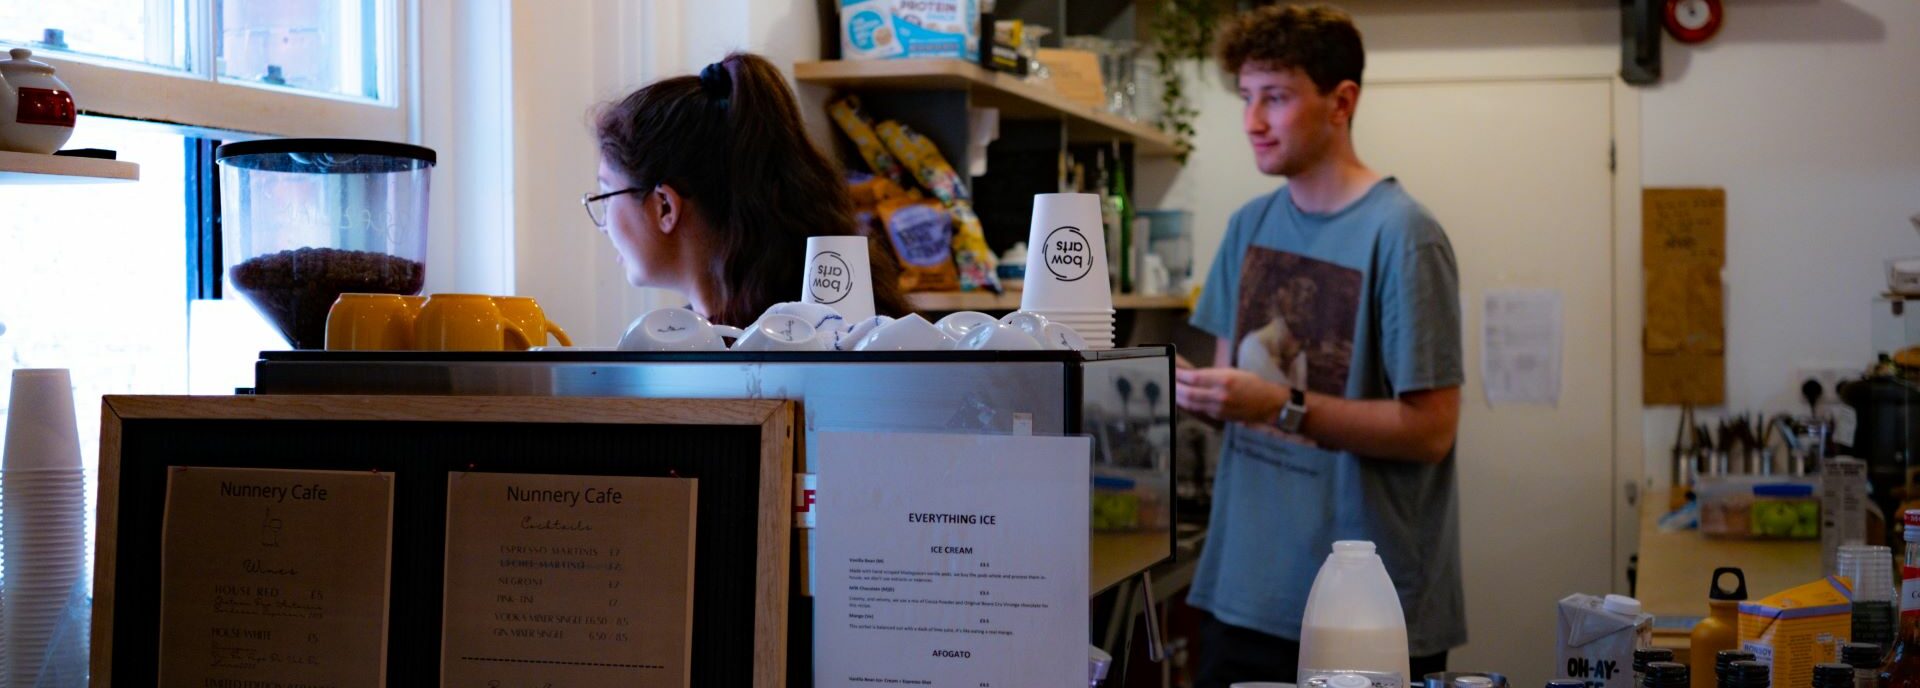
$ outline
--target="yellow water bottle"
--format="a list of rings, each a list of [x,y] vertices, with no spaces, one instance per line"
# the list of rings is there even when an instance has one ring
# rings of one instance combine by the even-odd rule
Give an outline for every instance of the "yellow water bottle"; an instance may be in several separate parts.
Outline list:
[[[1716,678],[1713,669],[1719,651],[1738,648],[1737,624],[1739,603],[1747,599],[1747,588],[1743,571],[1735,567],[1721,567],[1714,571],[1710,584],[1710,614],[1694,626],[1691,632],[1690,652],[1691,668],[1690,688],[1716,688]],[[1722,577],[1730,573],[1735,579],[1738,587],[1728,592],[1721,584]]]

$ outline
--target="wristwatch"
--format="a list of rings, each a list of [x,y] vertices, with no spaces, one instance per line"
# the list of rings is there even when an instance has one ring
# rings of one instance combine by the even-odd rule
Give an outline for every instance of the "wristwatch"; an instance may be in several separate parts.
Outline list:
[[[1308,411],[1306,404],[1306,395],[1304,391],[1298,388],[1290,388],[1290,398],[1280,411],[1273,424],[1281,430],[1289,434],[1300,434]]]

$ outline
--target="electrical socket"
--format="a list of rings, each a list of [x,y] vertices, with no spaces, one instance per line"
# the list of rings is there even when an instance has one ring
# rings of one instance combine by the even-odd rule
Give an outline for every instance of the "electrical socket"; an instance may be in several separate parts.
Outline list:
[[[1790,381],[1791,387],[1789,398],[1793,399],[1796,407],[1804,403],[1800,390],[1805,381],[1811,379],[1819,382],[1822,388],[1822,394],[1816,405],[1823,407],[1840,402],[1836,389],[1840,382],[1861,377],[1862,371],[1857,365],[1825,361],[1806,361],[1798,365],[1795,377]]]

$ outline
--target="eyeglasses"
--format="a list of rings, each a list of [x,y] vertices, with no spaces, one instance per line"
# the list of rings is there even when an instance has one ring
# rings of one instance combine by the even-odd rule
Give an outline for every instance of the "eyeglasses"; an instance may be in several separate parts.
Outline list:
[[[651,191],[651,187],[630,187],[624,189],[596,194],[592,193],[583,194],[582,203],[593,224],[598,227],[605,227],[607,218],[607,207],[610,199],[620,195],[632,193],[646,193]]]

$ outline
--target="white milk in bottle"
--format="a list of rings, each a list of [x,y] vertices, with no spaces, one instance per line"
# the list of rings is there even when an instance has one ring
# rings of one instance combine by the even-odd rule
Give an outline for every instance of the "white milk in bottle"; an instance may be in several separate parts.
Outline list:
[[[1372,541],[1342,541],[1333,543],[1333,551],[1316,575],[1305,610],[1301,630],[1298,684],[1306,686],[1310,677],[1338,673],[1358,673],[1372,679],[1375,688],[1409,685],[1408,641],[1404,615],[1395,588]]]

